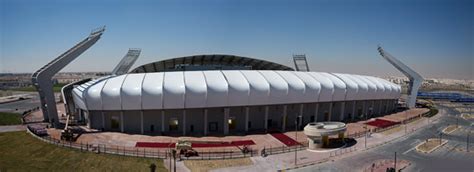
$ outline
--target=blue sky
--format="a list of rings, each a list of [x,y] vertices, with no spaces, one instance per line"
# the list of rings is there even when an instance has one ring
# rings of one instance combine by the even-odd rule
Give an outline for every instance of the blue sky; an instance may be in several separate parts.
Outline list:
[[[418,71],[423,77],[433,77],[473,79],[474,39],[474,2],[467,0],[393,0],[389,1],[367,0],[358,1],[324,0],[305,1],[301,0],[256,1],[250,0],[227,1],[223,0],[205,1],[124,1],[102,0],[98,1],[86,0],[0,0],[1,52],[0,57],[0,72],[32,72],[68,49],[88,35],[91,29],[104,25],[108,27],[102,38],[91,48],[62,71],[111,71],[129,48],[142,48],[142,55],[134,66],[159,60],[180,56],[219,53],[246,56],[274,61],[292,66],[291,54],[306,54],[312,71],[340,72],[384,76],[392,75],[403,76],[397,70],[379,56],[376,48],[379,43],[390,53]]]

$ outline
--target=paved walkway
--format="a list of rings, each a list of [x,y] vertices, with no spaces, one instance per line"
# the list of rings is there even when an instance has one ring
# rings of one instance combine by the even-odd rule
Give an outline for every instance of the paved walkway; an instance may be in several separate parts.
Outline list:
[[[299,151],[297,153],[297,167],[301,167],[325,162],[330,161],[334,161],[341,158],[357,155],[360,152],[374,148],[394,141],[400,138],[406,137],[409,134],[426,126],[430,121],[437,120],[440,115],[438,115],[430,119],[428,118],[422,118],[408,124],[406,132],[405,134],[404,125],[401,125],[402,129],[392,129],[397,131],[389,134],[383,133],[375,133],[366,139],[364,137],[356,139],[357,144],[349,148],[340,149],[328,152],[311,152],[307,150]],[[291,169],[295,167],[295,159],[294,152],[288,153],[273,155],[266,157],[252,157],[251,159],[255,165],[249,166],[233,167],[214,170],[215,171],[275,171],[285,169]]]
[[[0,126],[0,133],[2,132],[6,132],[21,131],[26,130],[26,126],[24,125],[8,125],[6,126]]]

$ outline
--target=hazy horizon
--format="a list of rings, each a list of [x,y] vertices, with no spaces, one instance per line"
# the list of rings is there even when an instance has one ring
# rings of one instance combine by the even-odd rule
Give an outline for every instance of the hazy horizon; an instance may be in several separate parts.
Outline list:
[[[317,71],[360,74],[380,76],[404,76],[379,55],[376,48],[379,43],[388,52],[427,78],[474,79],[473,59],[474,55],[474,5],[473,1],[424,0],[380,1],[367,0],[363,1],[302,1],[213,1],[123,1],[66,1],[0,0],[1,7],[0,18],[0,73],[32,73],[86,37],[92,29],[103,25],[107,26],[105,33],[97,43],[65,68],[61,72],[110,72],[130,48],[142,48],[142,53],[133,68],[148,63],[175,57],[203,54],[229,54],[273,61],[293,67],[292,54],[306,54],[312,71]]]

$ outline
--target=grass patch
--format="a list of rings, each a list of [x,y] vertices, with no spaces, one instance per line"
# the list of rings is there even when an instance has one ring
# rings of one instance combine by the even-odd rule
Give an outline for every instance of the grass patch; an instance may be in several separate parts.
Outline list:
[[[235,159],[215,160],[185,160],[184,162],[185,166],[189,168],[192,172],[206,172],[215,169],[230,167],[239,166],[244,166],[251,165],[254,163],[249,159],[251,158],[237,158],[239,159]]]
[[[430,107],[430,111],[422,115],[424,117],[430,117],[428,118],[435,116],[437,113],[438,115],[439,110],[438,109],[434,107]]]
[[[35,87],[33,86],[29,86],[27,87],[14,88],[8,90],[14,91],[18,91],[31,92],[35,92],[37,91]],[[61,92],[62,87],[66,85],[67,84],[55,84],[53,87],[53,91],[56,92]]]
[[[21,114],[13,113],[4,112],[0,112],[0,125],[15,125],[22,124],[21,118],[22,116]]]
[[[0,133],[0,171],[150,171],[149,167],[153,162],[157,166],[156,171],[166,171],[163,165],[163,160],[140,158],[103,154],[97,154],[90,152],[80,152],[79,150],[60,147],[43,142],[35,138],[23,131],[19,132],[14,132]]]

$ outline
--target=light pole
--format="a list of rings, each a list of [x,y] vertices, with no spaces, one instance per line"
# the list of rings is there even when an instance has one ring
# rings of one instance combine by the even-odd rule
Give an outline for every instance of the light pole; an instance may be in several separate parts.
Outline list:
[[[396,171],[397,155],[397,152],[395,152],[394,157],[394,170]]]
[[[407,110],[404,111],[405,115],[405,121],[404,119],[405,128],[405,136],[407,133],[407,121],[408,115],[407,114]]]
[[[297,136],[298,126],[299,122],[298,121],[301,116],[302,115],[298,116],[297,116],[295,120],[295,139],[298,144],[298,145],[296,145],[297,147],[295,149],[295,167],[297,164],[297,149],[299,145],[299,144],[298,139],[297,141]]]
[[[367,112],[365,115],[366,120],[365,118],[365,148],[367,148],[367,139],[368,129],[367,120],[368,116],[367,118]]]
[[[473,124],[471,122],[470,128],[467,134],[467,138],[466,143],[467,141],[466,148],[467,152],[469,152],[469,148],[470,136],[472,129]]]
[[[176,172],[176,153],[177,153],[175,149],[172,150],[172,151],[174,162],[173,166],[174,172]]]

